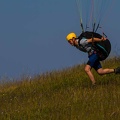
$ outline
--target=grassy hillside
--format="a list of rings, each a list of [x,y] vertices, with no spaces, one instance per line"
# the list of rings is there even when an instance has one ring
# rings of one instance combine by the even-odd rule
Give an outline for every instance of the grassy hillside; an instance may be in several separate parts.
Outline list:
[[[27,77],[20,81],[15,81],[10,83],[2,84],[0,86],[0,120],[120,120],[120,75],[110,74],[102,76],[97,75],[95,71],[93,70],[95,77],[97,81],[97,86],[94,88],[91,87],[91,83],[84,71],[84,65],[75,65],[77,66],[60,71],[55,71],[47,73],[40,75],[38,75],[31,79],[27,78]],[[109,59],[103,62],[103,67],[114,68],[120,65],[120,58],[112,58],[114,59]]]

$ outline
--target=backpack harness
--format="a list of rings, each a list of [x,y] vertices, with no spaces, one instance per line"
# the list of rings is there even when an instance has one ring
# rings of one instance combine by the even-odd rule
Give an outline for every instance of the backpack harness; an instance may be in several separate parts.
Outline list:
[[[87,53],[90,55],[94,52],[98,54],[99,58],[100,61],[104,60],[109,56],[111,49],[111,44],[109,40],[107,39],[104,41],[96,42],[92,42],[91,48],[92,46],[92,50]],[[84,37],[87,39],[93,38],[94,40],[94,37],[99,38],[103,37],[101,35],[97,33],[91,32],[85,31],[87,32],[82,33],[78,38],[80,40]],[[84,52],[86,52],[88,51],[85,51],[85,47],[80,44],[79,43],[79,47],[81,47],[81,49],[80,50]]]

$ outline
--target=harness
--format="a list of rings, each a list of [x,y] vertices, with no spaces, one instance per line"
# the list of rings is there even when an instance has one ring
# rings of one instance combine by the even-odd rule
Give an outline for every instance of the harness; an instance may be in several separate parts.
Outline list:
[[[78,42],[79,46],[77,48],[82,51],[85,52],[87,52],[89,56],[90,55],[96,50],[93,48],[93,47],[92,43],[89,43],[84,45],[80,44],[80,43],[82,39],[79,39]]]
[[[79,40],[78,44],[79,42],[79,47],[77,47],[78,49],[84,52],[88,52],[88,56],[93,54],[94,53],[98,54],[99,58],[100,61],[104,60],[109,56],[111,49],[111,44],[109,40],[108,39],[104,41],[98,42],[94,42],[87,44],[89,45],[84,46],[80,44],[81,39],[84,37],[87,39],[96,37],[97,38],[101,38],[102,36],[101,35],[97,33],[91,32],[85,31],[87,32],[82,33],[78,38]],[[88,47],[90,46],[92,48],[88,51],[85,49]]]

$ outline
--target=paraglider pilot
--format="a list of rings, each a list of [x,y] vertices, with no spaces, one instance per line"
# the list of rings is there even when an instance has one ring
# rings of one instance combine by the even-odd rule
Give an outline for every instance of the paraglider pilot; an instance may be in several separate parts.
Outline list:
[[[80,50],[81,51],[86,52],[88,53],[88,57],[89,59],[84,69],[90,79],[92,83],[92,85],[95,85],[96,81],[92,72],[91,71],[92,68],[94,68],[99,75],[110,74],[108,73],[113,73],[117,74],[120,73],[120,67],[113,69],[108,69],[110,68],[103,69],[101,64],[100,62],[99,55],[97,51],[93,46],[93,43],[97,42],[106,41],[107,38],[103,37],[105,36],[98,37],[100,38],[95,37],[87,38],[85,36],[81,36],[81,34],[78,38],[75,33],[71,32],[73,33],[69,33],[66,38],[68,42],[69,43],[73,46]]]

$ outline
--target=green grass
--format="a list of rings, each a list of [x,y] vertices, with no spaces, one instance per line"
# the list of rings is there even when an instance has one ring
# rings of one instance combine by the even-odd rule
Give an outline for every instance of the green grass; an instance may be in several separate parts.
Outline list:
[[[54,71],[42,74],[43,75],[37,75],[30,79],[28,77],[24,78],[20,81],[16,81],[8,83],[0,84],[0,120],[119,120],[120,118],[120,75],[111,74],[100,76],[93,70],[97,82],[97,86],[94,88],[91,87],[91,83],[84,71],[84,64],[82,65],[78,65],[59,71]],[[114,68],[120,65],[120,58],[112,58],[102,62],[103,67]]]

